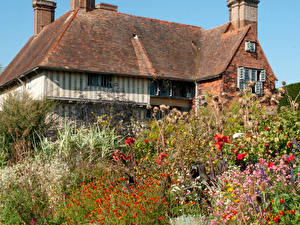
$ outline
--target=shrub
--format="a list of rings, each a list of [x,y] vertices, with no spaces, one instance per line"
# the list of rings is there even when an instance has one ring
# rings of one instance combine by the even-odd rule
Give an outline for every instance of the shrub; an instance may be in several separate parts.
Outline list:
[[[44,135],[51,121],[46,122],[46,118],[54,103],[46,100],[34,100],[29,94],[16,92],[7,96],[1,104],[0,119],[0,147],[1,155],[5,154],[5,160],[11,163],[15,163],[23,159],[32,154],[32,150],[34,145],[38,144],[39,140],[39,135]]]
[[[69,169],[66,164],[56,157],[50,161],[45,161],[39,158],[33,159],[28,158],[22,162],[11,167],[0,170],[0,183],[1,187],[0,192],[0,220],[1,224],[31,224],[32,221],[37,222],[56,220],[56,208],[64,196],[65,189],[67,188],[67,183],[69,179]]]
[[[298,107],[299,109],[300,99],[300,95],[299,97],[300,89],[300,82],[292,84],[285,86],[284,87],[285,91],[287,95],[286,95],[280,100],[278,108],[280,109],[283,106],[287,107],[291,107],[291,101],[295,101],[295,103],[298,103]],[[278,90],[282,89],[282,87]]]

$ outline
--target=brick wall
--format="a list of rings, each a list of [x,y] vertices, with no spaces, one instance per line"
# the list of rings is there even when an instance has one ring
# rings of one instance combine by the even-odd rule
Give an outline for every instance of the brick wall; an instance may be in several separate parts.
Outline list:
[[[266,82],[264,82],[264,90],[269,89],[273,91],[275,87],[276,78],[266,58],[260,45],[257,40],[255,33],[252,27],[251,27],[243,42],[238,49],[236,54],[226,70],[222,75],[223,81],[223,91],[228,93],[231,95],[235,95],[236,89],[232,86],[237,87],[237,75],[238,67],[240,66],[257,69],[262,69],[266,70]],[[245,51],[245,41],[252,41],[256,42],[256,53],[250,53]]]
[[[216,79],[205,81],[203,81],[197,85],[198,91],[198,95],[204,95],[208,92],[214,95],[221,95],[219,94],[223,91],[222,89],[223,85],[223,81],[222,78],[218,78]]]
[[[239,66],[256,69],[262,69],[266,70],[266,82],[264,82],[264,90],[269,89],[274,91],[275,87],[276,78],[265,56],[261,47],[256,38],[255,30],[251,27],[245,38],[242,43],[239,47],[234,57],[227,68],[225,72],[223,73],[221,78],[217,78],[212,80],[203,81],[198,84],[198,94],[201,95],[206,94],[207,91],[214,95],[219,95],[223,92],[227,92],[230,96],[235,96],[236,92],[237,82],[237,72]],[[251,41],[256,42],[256,53],[250,53],[245,51],[245,41]]]

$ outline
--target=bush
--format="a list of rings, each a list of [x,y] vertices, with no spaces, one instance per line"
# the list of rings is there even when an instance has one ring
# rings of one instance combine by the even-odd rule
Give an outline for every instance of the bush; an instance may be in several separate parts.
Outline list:
[[[1,104],[0,119],[0,148],[1,154],[5,153],[5,161],[9,161],[11,163],[15,163],[23,159],[32,154],[33,145],[38,145],[40,135],[45,135],[46,131],[50,124],[50,121],[46,121],[47,116],[53,106],[52,102],[45,100],[34,100],[28,93],[16,93],[8,95]]]
[[[54,221],[58,219],[55,214],[60,202],[63,197],[69,181],[70,171],[66,164],[56,157],[49,162],[39,158],[33,159],[28,158],[21,163],[0,170],[0,224],[31,224],[33,222],[41,225],[43,221]]]
[[[297,83],[296,83],[285,86],[284,87],[285,90],[287,95],[286,95],[281,99],[280,99],[278,108],[280,109],[283,106],[287,107],[291,107],[291,105],[290,101],[292,100],[298,103],[298,107],[299,107],[300,101],[300,95],[299,97],[300,89],[300,82],[299,82]],[[298,99],[297,97],[298,94]]]

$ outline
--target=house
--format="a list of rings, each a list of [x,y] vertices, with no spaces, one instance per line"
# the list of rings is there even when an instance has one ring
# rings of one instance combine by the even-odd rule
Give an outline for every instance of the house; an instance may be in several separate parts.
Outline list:
[[[230,18],[228,23],[206,31],[201,27],[182,24],[130,15],[118,12],[118,6],[102,3],[95,5],[95,0],[70,0],[70,10],[55,21],[56,2],[41,0],[33,0],[34,14],[34,34],[22,49],[7,67],[0,77],[0,88],[1,98],[13,90],[28,90],[35,98],[44,97],[57,100],[62,103],[57,111],[61,117],[80,117],[86,109],[99,113],[104,113],[107,109],[103,104],[113,102],[130,103],[139,117],[143,119],[148,116],[146,106],[165,104],[185,110],[190,109],[193,104],[197,105],[199,97],[208,91],[218,95],[225,92],[234,97],[237,86],[243,91],[247,86],[249,80],[256,81],[252,92],[262,95],[265,89],[274,90],[276,78],[268,62],[257,38],[258,8],[259,0],[227,0]]]

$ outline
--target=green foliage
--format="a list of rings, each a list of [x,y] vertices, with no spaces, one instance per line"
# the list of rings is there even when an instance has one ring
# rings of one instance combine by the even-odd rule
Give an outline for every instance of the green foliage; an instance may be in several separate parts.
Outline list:
[[[32,159],[28,158],[21,163],[0,170],[0,181],[1,185],[0,194],[0,224],[31,224],[32,221],[38,222],[47,221],[56,221],[60,219],[55,216],[55,207],[58,207],[60,199],[64,197],[64,191],[68,181],[69,181],[69,167],[59,159],[55,158],[50,161],[46,161],[38,158]]]
[[[46,122],[46,118],[53,106],[52,102],[45,100],[35,100],[26,93],[17,93],[8,95],[1,104],[0,119],[0,148],[1,154],[5,154],[5,161],[9,161],[11,163],[15,163],[30,155],[34,145],[38,144],[39,140],[38,135],[44,135],[50,125],[50,121]]]

